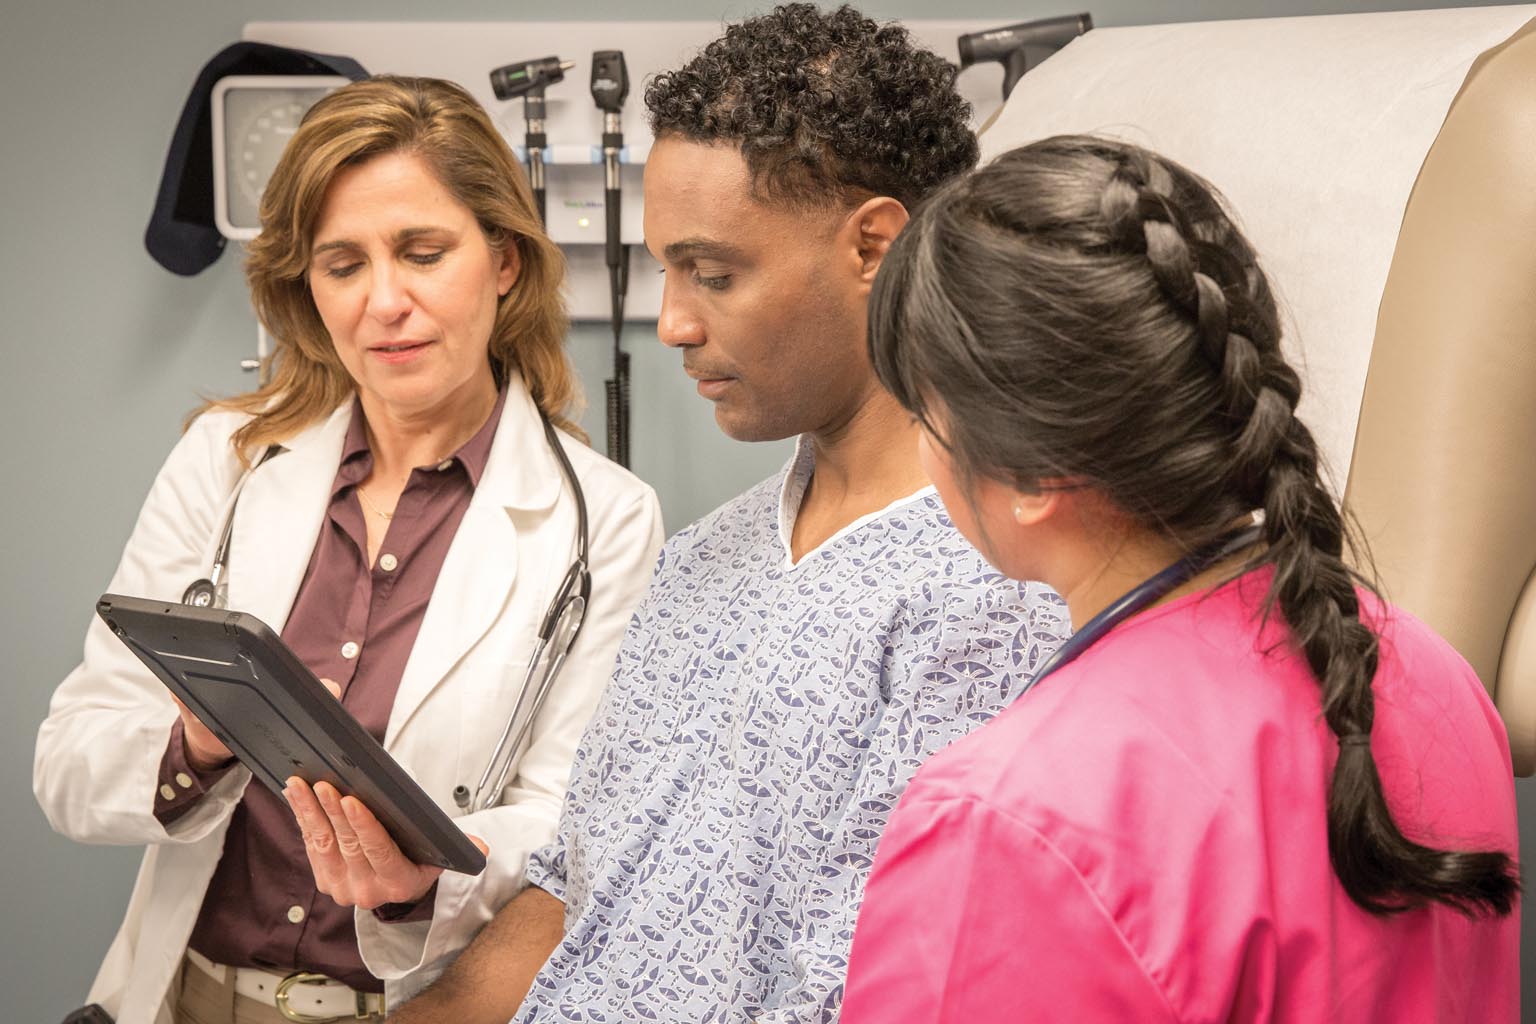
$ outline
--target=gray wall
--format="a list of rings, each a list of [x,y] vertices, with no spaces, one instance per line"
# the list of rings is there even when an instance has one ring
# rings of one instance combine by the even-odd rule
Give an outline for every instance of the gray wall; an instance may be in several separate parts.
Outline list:
[[[0,726],[0,820],[4,820],[5,904],[0,972],[0,1019],[45,1024],[79,1003],[125,907],[139,851],[81,847],[52,834],[30,795],[31,751],[50,693],[75,661],[94,599],[110,574],[150,481],[197,395],[234,392],[250,385],[235,364],[254,347],[253,325],[236,261],[229,256],[196,279],[178,279],[149,260],[140,243],[174,120],[198,67],[249,21],[290,19],[537,19],[732,18],[753,7],[716,0],[594,0],[578,13],[504,0],[444,0],[428,9],[410,0],[267,0],[242,4],[184,0],[107,4],[70,0],[11,0],[0,32],[0,398],[0,426],[10,439],[0,456],[6,499],[0,509],[0,644],[10,669]],[[631,329],[626,342],[635,355],[634,469],[657,487],[672,531],[780,465],[787,445],[744,446],[724,440],[669,353],[645,330]],[[1087,0],[1070,2],[959,0],[944,16],[994,18],[1003,23],[1088,8],[1100,25],[1443,6],[1455,3],[1324,2],[1284,4],[1259,0]],[[582,328],[571,343],[595,404],[586,424],[598,437],[606,341],[602,330]],[[867,7],[878,17],[922,17],[933,9],[919,0],[892,0]],[[1536,834],[1536,809],[1522,814],[1528,837]],[[1536,791],[1521,784],[1524,803],[1536,806]]]

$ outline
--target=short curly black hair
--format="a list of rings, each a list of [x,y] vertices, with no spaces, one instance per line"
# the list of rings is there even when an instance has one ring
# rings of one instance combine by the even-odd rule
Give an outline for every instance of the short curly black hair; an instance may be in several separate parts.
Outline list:
[[[804,207],[856,202],[875,195],[891,196],[911,208],[941,183],[975,166],[979,150],[970,124],[971,105],[954,90],[957,67],[917,44],[900,24],[880,25],[847,5],[828,12],[806,3],[792,3],[734,25],[681,68],[658,75],[647,86],[645,100],[654,137],[673,135],[700,142],[728,141],[740,145],[759,198]]]

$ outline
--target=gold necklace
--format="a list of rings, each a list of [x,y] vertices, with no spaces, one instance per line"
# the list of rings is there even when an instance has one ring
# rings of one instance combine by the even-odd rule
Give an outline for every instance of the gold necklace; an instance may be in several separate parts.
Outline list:
[[[369,498],[361,485],[356,485],[355,490],[369,510],[385,521],[391,521],[395,516],[395,511],[385,512],[381,509]],[[450,456],[446,455],[434,460],[428,465],[439,465],[447,460]]]
[[[355,488],[356,492],[362,499],[365,504],[372,512],[385,521],[391,521],[394,517],[395,511],[385,512],[372,502],[367,495],[365,490],[359,485]]]

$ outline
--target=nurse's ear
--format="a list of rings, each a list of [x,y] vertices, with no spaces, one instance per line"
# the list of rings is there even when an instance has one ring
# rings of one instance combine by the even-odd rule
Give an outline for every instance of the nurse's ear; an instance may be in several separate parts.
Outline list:
[[[1038,525],[1055,515],[1060,505],[1065,489],[1057,485],[1059,481],[1041,481],[1040,486],[1028,490],[1014,489],[1011,504],[1011,511],[1014,521],[1021,526],[1033,526]]]
[[[521,263],[517,238],[499,250],[493,250],[493,255],[499,254],[500,264],[497,270],[497,288],[499,297],[504,297],[508,294],[520,273]]]

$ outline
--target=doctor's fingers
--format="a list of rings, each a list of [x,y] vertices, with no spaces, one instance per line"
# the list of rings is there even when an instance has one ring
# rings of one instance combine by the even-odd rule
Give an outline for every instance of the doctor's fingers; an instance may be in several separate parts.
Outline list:
[[[408,860],[374,818],[376,828],[367,832],[366,846],[343,807],[341,795],[329,784],[322,782],[315,785],[315,794],[330,820],[336,839],[336,846],[344,862],[345,878],[329,895],[340,905],[372,909],[385,903],[410,902],[423,895],[440,872],[419,867]],[[355,811],[364,810],[363,805],[354,798],[348,798]]]
[[[336,848],[342,859],[348,884],[355,881],[361,868],[366,867],[367,859],[363,853],[356,833],[342,808],[340,793],[327,783],[318,781],[313,788],[315,796],[323,810],[335,839]],[[332,895],[340,900],[341,894],[333,891]]]
[[[423,896],[443,871],[440,867],[416,864],[403,853],[388,832],[366,806],[353,796],[341,799],[341,807],[353,829],[360,850],[378,894],[383,896],[382,902],[399,903],[413,902]],[[349,860],[349,866],[359,870],[362,865]]]
[[[318,891],[331,895],[344,884],[347,872],[345,863],[337,848],[337,838],[329,818],[314,793],[306,783],[296,777],[289,779],[284,791],[298,823]]]

